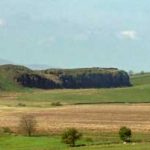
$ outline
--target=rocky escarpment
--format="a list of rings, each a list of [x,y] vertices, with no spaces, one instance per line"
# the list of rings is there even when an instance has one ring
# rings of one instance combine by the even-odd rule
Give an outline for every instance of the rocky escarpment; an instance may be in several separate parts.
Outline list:
[[[77,76],[69,75],[63,75],[59,78],[62,80],[62,86],[65,88],[102,88],[119,87],[130,86],[130,83],[128,75],[124,72],[119,72],[114,74],[110,73],[92,73],[76,75]]]
[[[68,69],[62,70],[64,69],[59,69],[51,70],[53,69],[47,70],[46,70],[42,73],[48,74],[52,74],[58,77],[59,77],[60,83],[60,87],[65,88],[105,88],[116,87],[120,87],[131,86],[130,81],[128,74],[124,71],[121,71],[115,68],[85,68],[81,69]]]
[[[35,74],[30,74],[24,73],[26,74],[23,74],[18,77],[17,77],[16,81],[22,85],[23,86],[33,88],[49,89],[59,88],[60,87],[59,84],[58,84],[52,80],[46,78],[42,76]]]
[[[93,68],[73,69],[51,69],[39,71],[34,71],[27,68],[23,66],[7,65],[3,65],[5,66],[0,66],[0,86],[4,89],[11,88],[9,87],[14,88],[15,86],[19,86],[33,88],[49,89],[64,88],[70,88],[74,89],[81,88],[105,88],[118,87],[122,87],[131,86],[130,81],[128,74],[124,71],[119,70],[115,68]]]

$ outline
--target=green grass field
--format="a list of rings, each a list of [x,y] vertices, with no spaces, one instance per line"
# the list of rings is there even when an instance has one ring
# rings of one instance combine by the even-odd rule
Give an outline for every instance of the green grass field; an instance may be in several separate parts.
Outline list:
[[[77,150],[149,150],[150,148],[150,144],[138,144],[134,145],[130,144],[131,145],[127,145],[119,144],[121,145],[117,144],[119,145],[111,144],[113,145],[98,146],[92,146],[80,148],[74,149]]]
[[[4,137],[0,137],[0,150],[39,150],[149,150],[150,148],[150,144],[148,143],[132,143],[124,145],[121,142],[117,144],[104,144],[98,143],[100,144],[89,143],[84,141],[80,141],[76,144],[86,144],[86,146],[79,146],[72,148],[69,147],[61,142],[61,138],[59,137],[32,137],[14,136],[2,136]]]
[[[128,103],[133,102],[131,103],[142,102],[150,102],[150,85],[141,85],[143,86],[139,86],[127,88],[123,88],[107,89],[90,89],[70,90],[61,90],[41,91],[37,91],[30,93],[24,93],[18,97],[18,100],[21,101],[21,100],[25,101],[29,101],[36,102],[34,101],[41,102],[43,101],[48,102],[54,102],[56,101],[69,104],[92,103]]]

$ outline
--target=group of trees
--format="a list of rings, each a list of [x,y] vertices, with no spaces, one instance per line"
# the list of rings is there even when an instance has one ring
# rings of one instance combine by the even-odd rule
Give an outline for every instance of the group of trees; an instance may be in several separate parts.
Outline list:
[[[34,116],[32,115],[24,115],[20,120],[19,127],[20,131],[25,135],[30,136],[34,135],[36,130],[37,124],[37,122]],[[80,139],[82,137],[82,133],[80,133],[77,129],[73,128],[68,128],[70,129],[67,129],[63,132],[62,137],[62,142],[63,142],[69,145],[69,146],[74,147],[76,143],[76,141]],[[130,128],[125,127],[121,127],[119,131],[119,135],[121,140],[126,143],[131,142],[131,140],[132,132]]]

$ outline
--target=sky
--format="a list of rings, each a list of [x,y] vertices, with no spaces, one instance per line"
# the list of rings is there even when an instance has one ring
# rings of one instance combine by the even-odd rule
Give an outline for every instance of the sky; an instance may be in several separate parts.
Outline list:
[[[150,0],[0,0],[0,58],[17,64],[32,65],[30,64],[41,65],[45,65],[55,68],[101,67],[116,67],[123,70],[144,71],[150,71]]]

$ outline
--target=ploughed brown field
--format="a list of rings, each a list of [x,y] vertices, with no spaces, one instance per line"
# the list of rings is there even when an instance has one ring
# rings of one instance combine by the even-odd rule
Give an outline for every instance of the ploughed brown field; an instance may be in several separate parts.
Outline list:
[[[0,126],[9,127],[13,129],[17,129],[19,120],[21,116],[27,113],[35,115],[37,117],[38,127],[39,131],[56,131],[56,132],[68,127],[74,127],[87,131],[116,131],[122,126],[126,126],[130,127],[133,131],[141,132],[145,132],[150,131],[150,104],[102,104],[100,105],[80,105],[64,106],[52,108],[37,108],[5,107],[1,107],[0,110]]]

